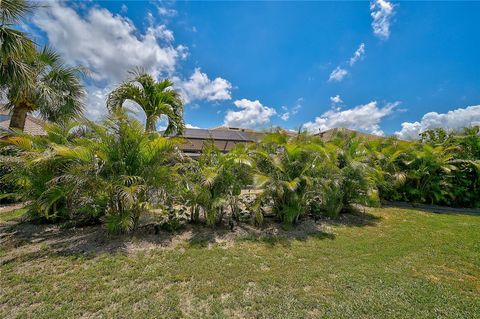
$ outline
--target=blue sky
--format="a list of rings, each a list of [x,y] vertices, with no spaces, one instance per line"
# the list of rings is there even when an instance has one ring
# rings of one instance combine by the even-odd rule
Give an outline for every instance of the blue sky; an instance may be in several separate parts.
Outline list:
[[[32,16],[26,28],[34,34],[40,43],[48,43],[64,54],[69,64],[82,64],[92,70],[92,78],[87,80],[89,117],[98,118],[105,114],[104,99],[109,90],[126,77],[125,70],[140,65],[159,78],[168,76],[174,79],[186,102],[185,119],[190,126],[210,127],[224,124],[260,128],[276,125],[291,129],[302,126],[312,131],[342,126],[377,134],[396,134],[404,138],[412,138],[425,129],[439,126],[453,128],[480,123],[480,29],[478,22],[480,2],[399,2],[378,0],[370,2],[179,2],[135,1],[45,2],[49,7],[41,9]]]

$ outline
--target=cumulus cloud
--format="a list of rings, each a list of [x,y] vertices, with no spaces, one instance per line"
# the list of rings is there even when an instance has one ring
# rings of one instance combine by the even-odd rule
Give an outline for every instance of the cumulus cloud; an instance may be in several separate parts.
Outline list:
[[[361,131],[377,135],[384,135],[384,132],[381,130],[380,125],[381,120],[392,113],[394,108],[400,103],[398,102],[388,104],[380,108],[375,100],[367,104],[357,106],[351,109],[341,110],[335,109],[325,112],[320,116],[315,118],[315,121],[305,123],[303,127],[310,132],[319,132],[334,128],[347,128]]]
[[[138,31],[132,21],[122,15],[115,15],[106,9],[98,7],[92,7],[83,15],[78,14],[74,9],[60,2],[50,2],[48,7],[40,9],[33,17],[33,22],[46,33],[49,43],[62,53],[69,64],[78,64],[90,69],[94,80],[122,81],[126,75],[126,71],[138,66],[157,76],[162,72],[172,72],[178,60],[185,56],[186,47],[182,46],[174,47],[172,43],[174,39],[173,32],[167,29],[165,25],[149,26],[144,33]]]
[[[106,113],[105,102],[106,96],[111,89],[126,78],[128,70],[139,67],[156,77],[174,72],[177,62],[187,56],[187,48],[181,45],[173,46],[174,37],[173,32],[164,25],[154,25],[152,20],[147,18],[151,25],[143,32],[139,31],[131,20],[121,15],[112,13],[106,9],[94,6],[81,15],[73,8],[63,2],[51,1],[49,5],[36,11],[32,18],[35,25],[45,33],[49,43],[60,52],[69,65],[80,65],[89,69],[90,81],[87,86],[87,104],[86,115],[91,118],[97,119]],[[123,6],[121,12],[126,12],[127,8]]]
[[[480,105],[470,106],[464,108],[460,108],[444,113],[430,112],[425,114],[420,121],[412,122],[404,122],[400,131],[395,132],[396,136],[401,139],[419,139],[419,134],[429,129],[442,128],[449,130],[453,130],[471,126],[480,125]]]
[[[226,115],[224,121],[224,126],[236,127],[255,128],[259,128],[269,123],[271,117],[277,114],[276,110],[267,106],[262,105],[259,100],[252,101],[247,99],[243,99],[234,101],[235,106],[236,106],[242,110],[238,111],[229,110]]]
[[[51,1],[47,7],[38,9],[33,16],[33,21],[36,26],[45,33],[49,43],[59,51],[70,65],[81,65],[89,69],[90,78],[87,84],[87,107],[86,114],[89,118],[98,119],[106,113],[105,103],[107,95],[116,85],[126,79],[128,75],[127,71],[139,67],[157,78],[164,76],[172,77],[180,60],[185,59],[188,55],[188,48],[182,45],[174,45],[175,38],[173,32],[164,24],[155,24],[153,15],[149,13],[145,18],[148,24],[144,32],[138,29],[131,20],[120,14],[113,14],[109,10],[96,6],[91,7],[81,14],[65,2]],[[230,99],[231,83],[219,77],[211,80],[197,68],[190,78],[184,79],[179,76],[174,78],[179,84],[179,88],[187,101],[205,99],[210,101],[226,99]],[[169,16],[175,16],[174,10],[165,8],[164,12],[159,6],[159,13]],[[128,8],[122,6],[121,12],[125,13]]]
[[[338,81],[336,82],[342,81],[345,76],[348,75],[348,71],[338,66],[338,67],[334,69],[331,73],[329,77],[329,81]]]
[[[390,30],[391,20],[395,12],[394,11],[395,5],[385,0],[373,0],[370,5],[371,16],[373,20],[371,25],[373,29],[374,35],[384,40],[388,39],[390,35]]]
[[[212,80],[208,78],[207,74],[201,72],[200,68],[196,68],[191,76],[187,80],[182,80],[177,77],[173,78],[176,86],[180,91],[186,104],[196,100],[206,100],[210,101],[225,100],[231,100],[231,94],[232,84],[228,81],[220,77],[218,77]]]
[[[343,101],[340,96],[341,95],[338,95],[330,97],[330,101],[334,104],[338,104],[343,102]]]
[[[94,85],[90,85],[86,87],[87,92],[88,92],[87,96],[85,114],[89,118],[94,119],[98,119],[107,113],[106,105],[106,101],[108,94],[112,89],[109,87],[100,88]]]
[[[364,56],[365,52],[365,44],[363,43],[362,42],[356,51],[355,51],[353,56],[351,57],[349,61],[349,65],[352,66],[359,60]]]

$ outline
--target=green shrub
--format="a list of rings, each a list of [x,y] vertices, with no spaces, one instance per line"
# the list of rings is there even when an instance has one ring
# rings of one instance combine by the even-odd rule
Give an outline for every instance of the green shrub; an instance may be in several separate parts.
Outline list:
[[[142,213],[146,211],[152,201],[151,195],[155,193],[157,201],[168,202],[170,198],[170,191],[174,189],[176,172],[172,163],[177,155],[175,148],[175,140],[162,137],[155,133],[146,133],[142,124],[119,111],[105,120],[102,125],[89,122],[65,125],[61,128],[58,124],[47,127],[48,137],[32,137],[24,134],[7,138],[6,143],[16,149],[19,153],[9,178],[18,184],[18,192],[22,199],[29,202],[28,206],[31,214],[46,220],[103,218],[110,232],[125,232],[135,229]],[[60,140],[58,136],[68,137]]]
[[[308,203],[313,195],[313,185],[315,180],[322,177],[322,164],[327,158],[325,149],[319,140],[308,138],[306,134],[302,134],[290,140],[286,134],[279,132],[266,135],[262,143],[252,148],[252,156],[255,161],[255,186],[263,192],[258,196],[255,209],[258,221],[260,221],[261,207],[265,202],[272,202],[272,212],[287,226],[297,222],[301,215],[306,212]]]
[[[383,173],[377,180],[380,192],[380,198],[388,200],[396,200],[419,203],[466,207],[480,207],[480,127],[465,128],[462,132],[447,132],[442,129],[429,130],[421,134],[421,140],[409,142],[392,140],[386,140],[370,143],[371,159],[370,165],[379,168]]]

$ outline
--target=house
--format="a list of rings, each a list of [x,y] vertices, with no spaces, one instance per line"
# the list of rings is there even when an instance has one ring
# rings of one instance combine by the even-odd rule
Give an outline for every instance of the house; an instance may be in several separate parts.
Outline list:
[[[180,147],[184,154],[193,157],[199,157],[205,144],[213,141],[214,145],[221,151],[225,153],[233,149],[234,146],[240,143],[250,143],[257,142],[263,134],[252,130],[241,128],[225,127],[218,127],[209,129],[187,128],[182,135],[185,141]]]
[[[352,134],[356,134],[357,137],[363,138],[370,141],[377,140],[383,138],[383,137],[358,131],[345,128],[332,128],[313,135],[320,137],[322,140],[327,141],[331,141],[333,137],[338,135],[343,136],[347,136]]]
[[[252,129],[235,127],[220,126],[209,129],[189,128],[185,129],[185,130],[181,137],[185,139],[185,143],[180,145],[180,149],[187,155],[191,157],[198,157],[202,152],[204,145],[213,141],[216,148],[225,153],[231,151],[236,144],[254,143],[259,142],[267,132],[257,131]],[[294,137],[297,133],[281,129],[280,129],[288,135]]]
[[[33,135],[41,136],[42,135],[48,135],[44,129],[45,122],[42,120],[34,116],[29,114],[26,119],[25,123],[24,132]],[[10,112],[0,107],[0,134],[4,133],[9,131],[9,127],[11,115]]]

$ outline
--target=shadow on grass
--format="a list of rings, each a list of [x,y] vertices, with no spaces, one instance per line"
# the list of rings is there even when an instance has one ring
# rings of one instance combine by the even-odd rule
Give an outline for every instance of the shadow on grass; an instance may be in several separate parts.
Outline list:
[[[189,224],[184,228],[175,232],[162,231],[156,236],[153,225],[147,225],[138,229],[135,233],[128,235],[108,235],[101,225],[64,229],[57,225],[41,225],[22,222],[0,228],[0,265],[18,261],[22,262],[33,260],[47,256],[69,256],[77,258],[93,258],[102,254],[127,254],[132,252],[155,248],[168,249],[179,247],[205,248],[214,245],[232,244],[238,241],[252,241],[262,243],[271,246],[280,245],[289,247],[293,241],[304,241],[310,238],[335,240],[335,235],[330,227],[341,225],[352,227],[358,227],[375,225],[378,221],[379,217],[365,213],[343,214],[337,219],[325,219],[315,220],[309,217],[302,218],[298,224],[288,229],[284,229],[281,224],[273,219],[266,218],[263,227],[259,228],[245,223],[238,224],[232,232],[225,224],[219,225],[214,228],[199,224],[193,225]]]
[[[332,240],[336,237],[332,230],[332,226],[360,227],[371,226],[375,226],[381,219],[381,217],[373,215],[362,210],[354,209],[349,211],[349,213],[340,215],[338,218],[332,219],[324,218],[314,219],[310,217],[303,217],[296,225],[286,228],[273,218],[265,218],[264,225],[260,228],[245,224],[238,225],[233,233],[223,226],[213,229],[200,226],[197,230],[193,232],[192,236],[187,242],[190,247],[203,248],[208,247],[220,241],[227,241],[231,240],[245,242],[245,241],[262,243],[271,246],[280,245],[285,247],[289,247],[293,241],[305,241],[309,239]]]
[[[480,216],[480,208],[460,208],[443,206],[433,205],[419,204],[403,202],[388,202],[383,205],[383,207],[388,208],[396,208],[411,209],[424,212],[437,214],[454,215],[461,215]]]
[[[360,227],[371,226],[375,226],[381,219],[381,217],[371,214],[361,209],[356,208],[354,209],[350,209],[348,213],[342,214],[337,218],[333,219],[326,220],[325,222],[330,225],[335,226]]]
[[[335,234],[326,232],[317,232],[315,233],[307,234],[304,236],[294,238],[283,235],[273,235],[251,236],[247,236],[239,238],[240,241],[252,242],[261,243],[272,247],[277,245],[285,247],[291,247],[293,241],[306,241],[307,239],[311,239],[315,238],[320,240],[327,239],[333,240],[336,236]]]

